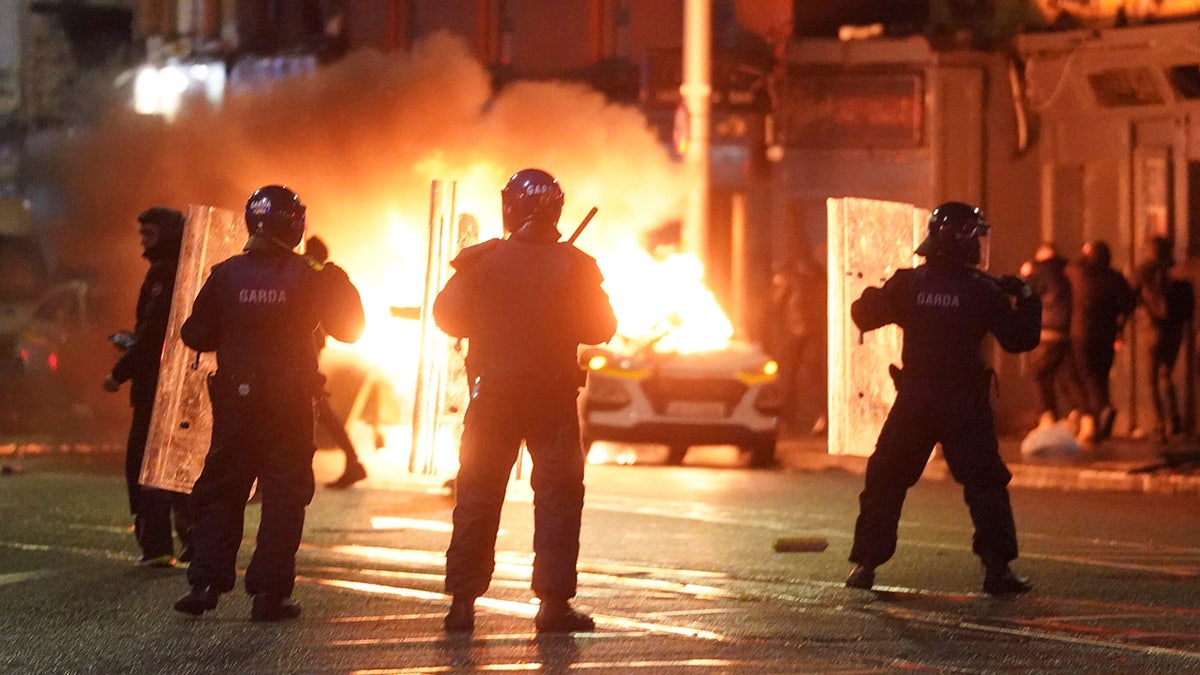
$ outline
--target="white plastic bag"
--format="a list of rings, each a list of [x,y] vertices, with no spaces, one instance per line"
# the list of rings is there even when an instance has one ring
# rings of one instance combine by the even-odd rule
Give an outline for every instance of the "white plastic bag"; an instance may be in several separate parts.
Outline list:
[[[1020,451],[1023,457],[1029,459],[1070,459],[1077,458],[1081,452],[1081,448],[1077,440],[1070,431],[1065,421],[1060,421],[1051,425],[1041,426],[1031,431],[1023,440],[1020,446]]]

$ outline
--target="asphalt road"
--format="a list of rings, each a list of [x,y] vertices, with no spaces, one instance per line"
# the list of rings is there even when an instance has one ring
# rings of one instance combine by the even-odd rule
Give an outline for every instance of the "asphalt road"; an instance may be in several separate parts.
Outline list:
[[[970,550],[971,528],[960,491],[951,481],[925,481],[912,491],[903,518],[898,556],[880,570],[875,592],[842,587],[861,477],[842,472],[758,471],[737,467],[732,453],[693,451],[684,467],[594,465],[589,468],[578,604],[599,622],[594,634],[538,638],[533,631],[529,589],[531,498],[526,483],[514,482],[502,525],[496,581],[480,604],[475,635],[449,638],[441,632],[441,576],[452,500],[436,479],[410,477],[382,457],[371,458],[372,479],[349,491],[317,490],[299,557],[296,598],[305,610],[299,621],[279,624],[250,623],[248,598],[239,591],[223,596],[219,609],[194,620],[171,611],[170,604],[187,589],[182,569],[136,569],[117,453],[48,455],[25,458],[19,474],[0,476],[0,672],[40,673],[343,672],[381,673],[508,672],[690,673],[1035,672],[1200,672],[1200,504],[1196,496],[1013,490],[1023,556],[1014,566],[1035,581],[1033,594],[1000,600],[980,593],[981,572]],[[825,551],[775,553],[772,546],[778,538],[825,539]],[[330,480],[341,468],[338,454],[322,450],[315,462],[319,480]],[[250,505],[242,565],[247,561],[260,507]]]

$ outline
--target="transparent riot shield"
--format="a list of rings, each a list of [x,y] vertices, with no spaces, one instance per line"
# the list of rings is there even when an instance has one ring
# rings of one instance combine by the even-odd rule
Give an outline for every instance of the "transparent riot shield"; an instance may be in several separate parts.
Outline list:
[[[872,453],[881,426],[895,398],[895,388],[889,373],[889,364],[901,364],[901,331],[895,326],[888,326],[862,335],[850,318],[850,305],[869,286],[879,286],[898,269],[915,265],[918,261],[913,252],[924,236],[929,212],[906,204],[855,198],[828,199],[828,332],[828,408],[829,454],[866,456]]]
[[[247,235],[241,214],[209,206],[192,205],[188,208],[175,286],[152,418],[139,483],[150,487],[189,493],[202,468],[211,438],[212,416],[206,385],[206,376],[217,368],[213,353],[199,355],[185,346],[180,338],[180,327],[190,314],[195,297],[213,265],[241,252]]]
[[[465,345],[453,340],[439,330],[433,321],[432,306],[437,294],[452,274],[450,262],[461,248],[474,244],[478,239],[478,224],[472,216],[465,216],[459,220],[456,215],[456,182],[434,181],[432,185],[428,256],[424,295],[419,320],[420,346],[413,414],[412,445],[409,461],[409,472],[433,476],[457,467],[457,450],[469,396],[465,366]]]

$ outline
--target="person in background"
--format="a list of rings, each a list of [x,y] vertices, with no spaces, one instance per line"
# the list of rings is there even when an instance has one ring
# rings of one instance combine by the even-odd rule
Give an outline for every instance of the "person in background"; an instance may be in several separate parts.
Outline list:
[[[1182,431],[1182,419],[1174,377],[1174,370],[1186,330],[1193,317],[1194,297],[1191,282],[1172,277],[1175,264],[1172,241],[1164,236],[1151,239],[1151,257],[1138,266],[1136,278],[1138,300],[1148,315],[1153,329],[1153,337],[1148,349],[1150,362],[1149,377],[1156,417],[1155,437],[1158,442],[1165,442]]]
[[[452,263],[455,272],[435,299],[433,314],[437,326],[452,337],[467,339],[466,369],[470,393],[461,442],[452,535],[446,556],[445,590],[453,599],[443,624],[447,632],[468,632],[474,629],[474,602],[488,590],[495,565],[495,544],[509,477],[524,440],[533,462],[534,519],[532,588],[540,602],[534,625],[539,632],[593,631],[594,620],[569,604],[576,593],[581,517],[584,501],[585,455],[581,445],[577,398],[586,376],[577,363],[578,345],[604,343],[615,334],[616,319],[595,260],[567,242],[559,242],[558,223],[565,197],[555,177],[539,169],[526,169],[513,174],[501,192],[504,239],[493,239],[462,250]]]
[[[144,210],[137,219],[143,255],[150,263],[139,293],[135,311],[136,321],[133,333],[117,333],[109,338],[123,351],[102,384],[107,392],[117,392],[123,382],[130,381],[130,401],[133,414],[126,447],[125,474],[130,510],[134,517],[135,536],[142,551],[138,566],[171,567],[178,561],[189,562],[192,555],[188,494],[141,486],[139,480],[150,428],[160,371],[161,357],[168,327],[185,220],[181,212],[160,205]],[[179,555],[176,559],[172,527],[172,514],[175,531],[180,540]]]
[[[807,254],[792,256],[775,267],[771,281],[771,295],[764,333],[766,350],[779,365],[778,379],[783,390],[783,407],[780,414],[781,432],[790,434],[798,427],[801,414],[816,409],[809,427],[815,435],[826,429],[824,385],[825,371],[823,367],[826,357],[824,348],[826,295],[825,271]]]
[[[1082,380],[1087,403],[1081,418],[1077,439],[1084,448],[1111,436],[1116,413],[1111,401],[1109,380],[1118,341],[1125,324],[1136,305],[1136,295],[1122,274],[1111,267],[1112,255],[1110,247],[1103,240],[1083,244],[1081,258],[1066,268],[1072,291],[1071,342],[1074,357]]]
[[[217,607],[220,594],[232,591],[236,581],[236,559],[242,540],[246,501],[257,478],[262,504],[255,549],[245,574],[245,589],[253,597],[251,620],[276,621],[297,618],[301,608],[290,598],[295,584],[295,557],[301,540],[306,508],[314,495],[313,456],[313,403],[323,392],[313,335],[320,326],[338,341],[353,342],[361,335],[365,321],[359,292],[342,269],[328,262],[318,269],[294,250],[303,239],[307,210],[295,193],[283,186],[268,185],[253,192],[245,205],[245,219],[249,237],[244,252],[214,266],[180,331],[185,345],[199,352],[216,352],[217,370],[208,377],[213,416],[211,444],[192,494],[194,556],[186,577],[192,590],[175,602],[174,610],[196,617]]]
[[[903,331],[902,368],[895,377],[898,392],[867,465],[850,558],[855,565],[845,583],[847,587],[869,589],[874,585],[876,569],[894,555],[902,506],[908,490],[917,482],[936,443],[940,443],[952,476],[961,484],[975,529],[973,548],[985,567],[983,591],[994,596],[1028,592],[1033,586],[1009,567],[1018,554],[1015,526],[1007,487],[1012,477],[1000,456],[989,392],[994,375],[984,359],[981,342],[989,332],[1007,352],[1028,352],[1038,344],[1041,321],[1041,298],[1017,276],[994,278],[975,268],[983,259],[989,226],[979,208],[960,202],[946,202],[931,211],[927,237],[915,251],[927,261],[915,269],[899,269],[880,287],[868,287],[851,306],[851,319],[864,333],[893,323]]]
[[[1060,255],[1052,243],[1044,242],[1038,246],[1032,261],[1022,266],[1021,275],[1041,298],[1042,312],[1040,343],[1031,353],[1039,405],[1039,428],[1052,425],[1084,401],[1081,380],[1071,351],[1070,334],[1072,303],[1071,284],[1065,272],[1068,261]],[[1058,394],[1060,387],[1067,395],[1068,405],[1060,405]]]
[[[345,462],[343,473],[335,480],[326,484],[326,488],[345,489],[367,478],[367,473],[345,428],[345,423],[331,407],[328,391],[323,391],[316,401],[314,410],[316,421],[333,439],[343,454]],[[307,239],[305,246],[305,254],[312,262],[315,269],[320,270],[328,259],[329,253],[327,245],[319,237],[313,236]],[[327,336],[323,329],[319,328],[314,334],[314,340],[319,358],[326,344]]]

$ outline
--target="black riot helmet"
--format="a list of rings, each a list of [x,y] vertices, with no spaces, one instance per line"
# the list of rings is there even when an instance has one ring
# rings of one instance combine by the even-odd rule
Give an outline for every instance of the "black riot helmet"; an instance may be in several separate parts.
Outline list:
[[[252,238],[256,236],[264,237],[289,250],[298,246],[303,237],[306,222],[305,218],[306,208],[295,193],[281,185],[268,185],[255,190],[247,201],[245,209],[245,220],[248,231]]]
[[[564,194],[553,176],[541,169],[527,168],[512,175],[501,192],[504,230],[511,234],[519,233],[558,240],[559,235],[557,226],[564,202]]]
[[[979,208],[961,202],[946,202],[935,208],[929,217],[927,237],[916,250],[916,254],[929,258],[938,257],[980,266],[986,269],[987,251],[987,236],[990,227]]]

